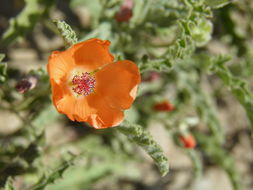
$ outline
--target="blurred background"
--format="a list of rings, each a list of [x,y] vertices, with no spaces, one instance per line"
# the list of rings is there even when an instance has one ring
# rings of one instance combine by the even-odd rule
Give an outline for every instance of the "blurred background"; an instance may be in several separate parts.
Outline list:
[[[0,146],[0,187],[6,190],[22,190],[26,189],[37,190],[99,190],[103,189],[116,190],[234,190],[253,190],[253,143],[252,139],[253,119],[253,82],[253,1],[249,0],[228,1],[224,0],[57,0],[0,0]],[[162,149],[169,162],[170,172],[162,178],[154,162],[147,153],[115,128],[96,130],[84,123],[72,122],[64,115],[57,113],[51,102],[49,79],[46,70],[47,59],[52,51],[65,49],[63,36],[52,20],[63,20],[76,32],[79,42],[94,37],[112,41],[110,49],[117,60],[124,59],[132,60],[139,66],[142,76],[142,81],[139,87],[138,96],[131,108],[125,112],[126,120],[138,124],[150,133]]]

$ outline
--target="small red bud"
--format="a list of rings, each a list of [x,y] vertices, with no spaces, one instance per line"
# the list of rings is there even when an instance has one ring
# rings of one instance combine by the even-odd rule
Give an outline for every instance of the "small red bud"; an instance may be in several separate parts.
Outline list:
[[[123,4],[121,6],[119,11],[115,14],[115,18],[117,22],[126,22],[130,20],[132,16],[133,12],[132,14],[133,4],[133,0],[125,0]]]
[[[38,78],[34,76],[29,76],[27,77],[22,79],[17,83],[16,87],[15,87],[18,92],[22,94],[23,94],[28,91],[34,88],[35,88],[36,84],[37,86]]]
[[[156,103],[153,107],[154,110],[156,111],[169,112],[175,109],[173,105],[168,101],[164,101],[160,103]]]
[[[189,135],[181,136],[179,138],[180,142],[181,142],[184,148],[186,148],[190,149],[195,147],[196,146],[196,142],[194,137],[190,134],[187,134]]]

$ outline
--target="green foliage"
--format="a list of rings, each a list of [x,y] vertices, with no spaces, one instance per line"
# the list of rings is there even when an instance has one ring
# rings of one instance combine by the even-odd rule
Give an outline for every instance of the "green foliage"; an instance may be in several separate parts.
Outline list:
[[[230,57],[223,56],[219,56],[210,60],[209,65],[209,69],[212,73],[216,73],[221,79],[228,88],[237,99],[244,108],[246,112],[251,123],[251,129],[253,133],[253,94],[247,89],[245,81],[232,75],[231,73],[225,65],[230,59]]]
[[[153,139],[151,135],[140,126],[135,124],[132,124],[126,121],[120,126],[117,129],[128,137],[128,139],[139,145],[140,147],[144,149],[155,162],[156,166],[157,165],[162,176],[166,175],[168,172],[169,171],[168,162],[167,158],[165,157],[163,152],[161,148]]]
[[[74,164],[74,158],[71,159],[62,163],[61,164],[59,167],[51,171],[47,174],[42,175],[42,176],[38,181],[37,183],[27,189],[32,190],[44,190],[47,185],[55,183],[56,180],[62,178],[63,173],[70,167]]]
[[[200,81],[198,81],[198,74],[194,71],[189,72],[186,74],[186,69],[193,66],[192,63],[187,66],[183,65],[178,65],[181,66],[177,68],[180,74],[177,77],[178,85],[178,89],[184,93],[190,99],[200,118],[209,128],[212,135],[209,137],[206,135],[198,133],[197,138],[197,142],[202,146],[202,143],[205,143],[202,148],[204,151],[215,163],[220,165],[227,173],[229,177],[232,182],[234,189],[241,189],[240,180],[240,175],[235,168],[231,156],[222,149],[222,145],[224,144],[224,128],[221,124],[216,110],[210,95],[208,96],[204,91],[201,85]],[[200,160],[192,154],[190,154],[193,161],[196,174],[200,174]],[[196,62],[196,60],[193,61]]]
[[[54,22],[56,26],[59,31],[59,33],[63,39],[65,43],[65,46],[68,47],[73,45],[77,43],[77,41],[78,41],[75,33],[72,29],[66,22],[57,20],[52,21]]]
[[[220,8],[232,2],[231,0],[205,0],[205,3],[209,6],[213,8]]]
[[[197,178],[201,178],[203,175],[203,166],[202,161],[200,155],[198,155],[198,152],[194,150],[187,150],[187,153],[191,159],[193,164],[195,177]]]
[[[0,61],[2,61],[4,59],[5,55],[4,54],[0,54]]]
[[[98,20],[101,15],[103,9],[102,4],[100,0],[73,0],[70,2],[70,6],[73,8],[80,7],[80,6],[82,7],[86,7],[89,11],[90,9],[90,13],[92,17],[92,24],[95,26],[99,25],[98,24]]]
[[[211,37],[212,30],[213,26],[211,22],[211,21],[205,19],[199,19],[196,24],[191,27],[190,30],[192,37],[198,47],[204,46],[210,41]]]
[[[10,20],[10,24],[8,28],[5,32],[2,39],[1,44],[3,47],[15,41],[20,37],[24,37],[26,33],[30,32],[43,15],[47,13],[49,8],[53,5],[54,1],[52,0],[25,0],[25,4],[26,3],[24,8],[18,16]]]
[[[208,126],[215,138],[219,144],[222,144],[224,140],[224,134],[223,129],[217,116],[217,112],[210,99],[206,93],[204,93],[204,92],[199,84],[197,74],[196,72],[192,71],[191,75],[185,71],[181,69],[179,69],[178,82],[178,86],[179,90],[181,90],[189,96],[193,104],[196,111],[203,122]]]
[[[33,134],[37,135],[42,133],[44,131],[45,127],[49,125],[52,122],[56,120],[59,116],[58,112],[54,109],[53,105],[50,105],[45,108],[44,108],[42,112],[34,118],[31,122],[31,128],[29,128]]]
[[[79,156],[80,160],[76,162],[74,166],[67,170],[64,174],[62,180],[58,180],[57,183],[50,185],[45,189],[54,190],[59,190],[64,188],[69,189],[77,190],[82,189],[87,190],[92,189],[93,186],[100,181],[109,180],[115,180],[119,177],[122,178],[139,179],[139,174],[138,170],[134,167],[125,168],[124,165],[133,159],[129,155],[125,155],[122,147],[117,149],[110,147],[104,143],[98,135],[91,135],[71,144],[75,149],[79,147],[83,154]],[[115,139],[115,143],[120,147],[119,141]],[[128,144],[125,140],[124,145]],[[117,136],[119,135],[117,132]]]
[[[4,59],[5,55],[4,54],[0,54],[0,84],[6,81],[7,73],[7,63],[1,61]]]
[[[197,139],[202,148],[204,149],[206,154],[210,157],[211,161],[214,162],[222,167],[227,173],[232,183],[233,187],[234,190],[237,190],[242,189],[241,178],[237,170],[236,170],[234,161],[228,153],[217,143],[216,139],[211,136],[206,135],[198,133],[197,135]]]
[[[51,104],[49,107],[45,109],[35,118],[29,121],[23,120],[23,124],[28,128],[23,128],[12,136],[3,138],[0,142],[5,147],[0,150],[0,155],[2,155],[2,159],[0,159],[0,174],[1,172],[0,183],[1,183],[10,175],[14,176],[20,174],[33,171],[34,169],[33,163],[37,158],[41,156],[41,152],[40,150],[42,145],[44,141],[44,131],[46,126],[47,126],[59,116]],[[20,144],[20,141],[24,143]]]
[[[3,190],[15,190],[14,186],[13,185],[12,179],[9,177],[7,180]]]

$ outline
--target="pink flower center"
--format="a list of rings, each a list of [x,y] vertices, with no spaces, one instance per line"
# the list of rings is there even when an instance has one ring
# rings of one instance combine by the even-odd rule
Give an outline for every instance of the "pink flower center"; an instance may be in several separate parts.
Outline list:
[[[95,87],[95,82],[96,84],[95,78],[88,73],[86,72],[79,75],[75,75],[72,80],[72,86],[73,84],[72,90],[79,95],[82,95],[87,96],[93,92]]]

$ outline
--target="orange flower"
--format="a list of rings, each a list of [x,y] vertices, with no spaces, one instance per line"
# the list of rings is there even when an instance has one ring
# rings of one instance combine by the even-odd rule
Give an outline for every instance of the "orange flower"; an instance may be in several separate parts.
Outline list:
[[[129,109],[135,98],[136,97],[137,87],[140,82],[140,74],[137,66],[133,62],[126,60],[114,62],[114,57],[110,54],[109,49],[110,42],[97,39],[92,39],[76,44],[64,52],[54,51],[50,56],[47,64],[52,90],[52,100],[58,112],[65,114],[73,121],[87,122],[92,126],[98,129],[102,128],[106,128],[119,125],[123,121],[124,117],[123,109]]]

